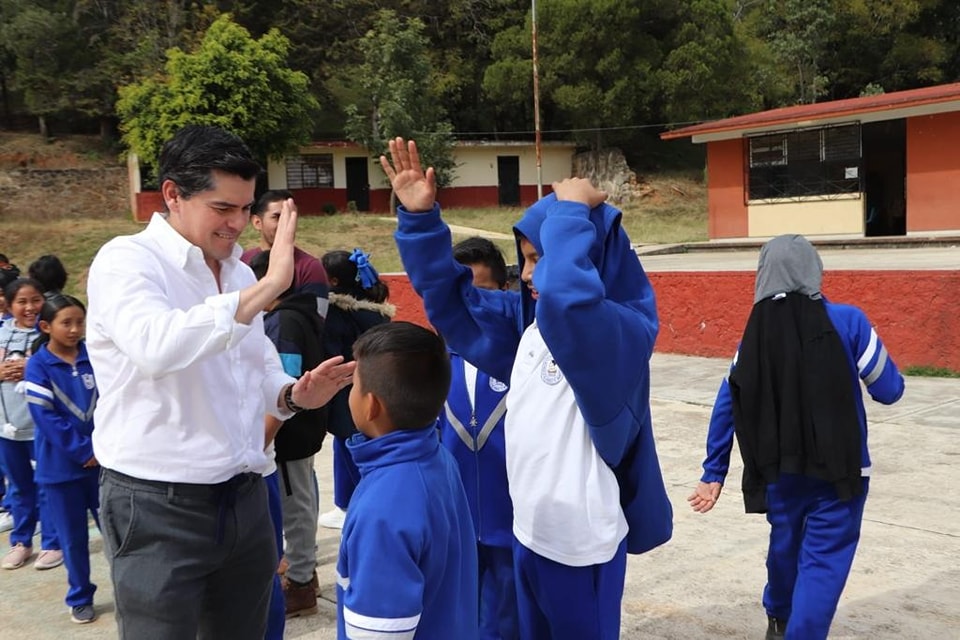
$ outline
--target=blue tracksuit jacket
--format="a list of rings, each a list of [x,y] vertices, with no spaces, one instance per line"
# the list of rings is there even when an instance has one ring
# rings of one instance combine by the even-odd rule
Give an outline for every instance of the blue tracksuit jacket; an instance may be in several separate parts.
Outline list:
[[[905,381],[864,313],[855,306],[836,304],[825,301],[826,310],[844,345],[853,385],[856,407],[861,431],[862,455],[862,468],[868,469],[871,465],[867,441],[867,423],[860,381],[862,380],[868,392],[873,399],[884,404],[893,404],[903,395]],[[724,482],[729,468],[729,462],[735,434],[731,396],[727,378],[722,381],[712,412],[707,439],[707,455],[703,465],[702,482]],[[731,371],[737,365],[735,356]]]
[[[377,640],[456,638],[460,640],[478,639],[478,586],[476,545],[468,504],[453,457],[441,445],[433,425],[417,430],[400,430],[372,439],[358,433],[346,442],[362,477],[350,503],[343,529],[337,567],[338,637]]]
[[[593,209],[579,203],[557,200],[552,193],[529,208],[514,229],[534,245],[540,257],[533,275],[540,300],[533,301],[526,286],[521,293],[483,290],[472,287],[472,270],[453,260],[450,233],[436,204],[432,212],[413,214],[400,207],[396,239],[405,268],[417,293],[422,297],[430,321],[439,331],[453,350],[499,380],[509,380],[521,335],[534,318],[551,353],[571,385],[597,451],[618,477],[623,510],[629,526],[627,545],[629,553],[641,553],[666,542],[672,534],[672,514],[656,452],[649,407],[649,360],[659,328],[652,287],[620,225],[621,213],[606,203]]]
[[[505,457],[504,422],[508,385],[478,370],[475,393],[475,406],[471,407],[464,372],[464,359],[455,353],[451,353],[452,381],[444,412],[440,415],[441,442],[453,455],[458,465],[471,512],[477,541],[482,544],[506,548],[512,547],[512,506],[508,488]]]
[[[27,402],[36,428],[35,436],[36,464],[35,481],[42,484],[60,483],[85,477],[91,473],[82,466],[93,457],[91,435],[94,427],[93,416],[98,396],[93,370],[89,361],[85,345],[81,340],[75,366],[52,354],[44,344],[28,361],[25,372]]]

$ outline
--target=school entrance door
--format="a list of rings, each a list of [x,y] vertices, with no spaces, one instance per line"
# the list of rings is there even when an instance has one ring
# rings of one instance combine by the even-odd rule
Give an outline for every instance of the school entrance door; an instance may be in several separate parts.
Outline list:
[[[369,211],[369,178],[368,169],[369,159],[365,157],[345,157],[346,167],[346,185],[347,199],[348,203],[352,201],[355,205],[357,211]]]

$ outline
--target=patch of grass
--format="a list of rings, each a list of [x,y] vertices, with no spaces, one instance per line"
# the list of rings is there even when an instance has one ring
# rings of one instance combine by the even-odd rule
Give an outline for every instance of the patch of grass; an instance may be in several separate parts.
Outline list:
[[[947,368],[928,365],[919,365],[915,366],[905,367],[902,371],[904,375],[910,376],[925,377],[956,378],[960,378],[960,372]]]

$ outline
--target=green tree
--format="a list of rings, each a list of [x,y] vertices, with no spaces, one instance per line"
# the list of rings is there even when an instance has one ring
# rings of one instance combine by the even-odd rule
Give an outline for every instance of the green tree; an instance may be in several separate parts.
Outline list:
[[[280,157],[310,140],[311,124],[318,105],[309,90],[309,79],[302,73],[291,70],[287,65],[289,41],[275,29],[256,40],[226,15],[219,18],[211,25],[196,51],[188,54],[176,47],[168,51],[164,73],[121,88],[117,106],[125,142],[148,165],[155,166],[162,144],[180,128],[188,124],[218,125],[234,132],[241,137],[260,158]]]
[[[765,4],[753,10],[756,31],[767,43],[781,64],[785,75],[792,76],[795,89],[796,103],[813,103],[828,93],[831,80],[825,62],[829,54],[831,38],[837,24],[836,4],[838,0],[768,0]]]
[[[13,59],[13,79],[29,113],[37,118],[41,135],[48,137],[48,117],[72,108],[71,77],[82,63],[76,23],[67,11],[71,8],[69,2],[24,2],[4,0],[2,13],[7,20],[0,31],[0,40]]]
[[[389,139],[398,136],[415,139],[424,164],[435,167],[439,187],[449,184],[454,174],[452,126],[447,119],[438,97],[431,89],[430,77],[432,73],[423,23],[416,19],[401,20],[391,9],[378,12],[374,27],[361,39],[364,61],[348,71],[347,77],[352,78],[357,100],[346,107],[347,120],[346,133],[348,138],[365,146],[375,157],[385,152]]]

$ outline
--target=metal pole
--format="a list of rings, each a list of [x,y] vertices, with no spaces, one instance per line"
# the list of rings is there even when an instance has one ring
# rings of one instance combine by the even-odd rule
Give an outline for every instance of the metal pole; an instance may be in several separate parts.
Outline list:
[[[542,175],[542,160],[541,137],[539,91],[538,56],[537,41],[536,0],[531,0],[532,8],[532,52],[533,74],[534,110],[535,140],[536,163],[537,173],[537,195],[538,199],[543,198]]]

